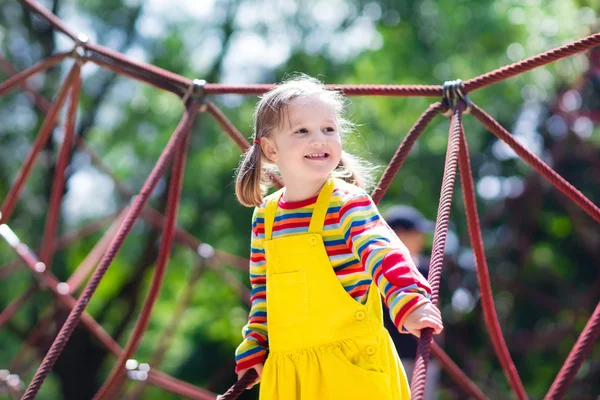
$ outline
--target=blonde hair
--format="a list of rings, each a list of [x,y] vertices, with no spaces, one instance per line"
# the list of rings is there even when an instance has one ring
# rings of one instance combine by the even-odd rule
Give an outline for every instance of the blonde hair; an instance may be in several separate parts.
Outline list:
[[[341,92],[327,89],[322,82],[314,78],[302,74],[285,81],[262,96],[254,111],[254,125],[253,140],[259,140],[270,135],[282,122],[287,107],[293,99],[313,96],[317,96],[322,100],[331,104],[336,112],[339,132],[342,136],[353,130],[355,126],[345,117],[347,99]],[[252,143],[248,150],[242,155],[242,159],[236,173],[236,195],[239,202],[245,206],[259,206],[272,183],[270,176],[278,173],[276,166],[264,155],[260,146]],[[342,150],[341,162],[331,176],[339,178],[364,189],[371,184],[370,167],[366,162]]]

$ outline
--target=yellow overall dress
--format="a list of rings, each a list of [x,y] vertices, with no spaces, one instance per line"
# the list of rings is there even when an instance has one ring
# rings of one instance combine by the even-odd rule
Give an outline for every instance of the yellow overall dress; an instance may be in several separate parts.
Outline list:
[[[341,399],[346,400],[358,399],[397,400],[410,398],[409,387],[404,370],[388,332],[383,326],[381,301],[377,286],[373,283],[370,288],[367,303],[363,305],[351,297],[342,286],[333,269],[325,249],[322,234],[326,213],[335,183],[330,179],[320,193],[312,215],[308,233],[272,239],[272,232],[275,214],[282,191],[271,197],[265,209],[265,239],[264,246],[267,263],[267,302],[269,355],[265,363],[261,381],[260,400],[272,399],[291,400]]]

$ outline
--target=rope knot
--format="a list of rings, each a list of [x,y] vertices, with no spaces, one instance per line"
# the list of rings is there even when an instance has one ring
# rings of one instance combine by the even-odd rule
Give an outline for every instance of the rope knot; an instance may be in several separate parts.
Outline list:
[[[72,57],[74,58],[76,63],[81,67],[83,64],[83,58],[87,56],[88,51],[87,46],[89,39],[86,35],[80,34],[75,41],[75,45],[71,53]]]
[[[443,103],[449,108],[441,115],[443,115],[449,118],[452,115],[453,111],[456,107],[457,102],[460,100],[464,101],[465,109],[463,113],[469,114],[472,108],[472,103],[468,96],[465,94],[463,81],[459,79],[456,80],[444,82],[442,90],[443,96]]]

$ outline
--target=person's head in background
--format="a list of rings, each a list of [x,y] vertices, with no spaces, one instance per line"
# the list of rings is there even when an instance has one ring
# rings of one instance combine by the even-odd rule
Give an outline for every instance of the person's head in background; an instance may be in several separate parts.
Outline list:
[[[413,258],[420,257],[425,246],[426,234],[433,231],[434,223],[424,218],[422,214],[413,207],[403,205],[399,205],[390,208],[384,214],[384,218],[387,223],[394,231],[407,248]]]

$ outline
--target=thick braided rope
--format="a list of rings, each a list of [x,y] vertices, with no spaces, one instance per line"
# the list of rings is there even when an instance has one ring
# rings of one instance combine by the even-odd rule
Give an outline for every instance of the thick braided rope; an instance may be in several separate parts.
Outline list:
[[[106,251],[124,220],[129,210],[127,205],[120,213],[93,248],[88,253],[84,260],[77,266],[66,282],[70,294],[77,291],[81,285],[99,262]]]
[[[195,115],[198,110],[196,103],[191,103],[160,157],[141,190],[127,217],[116,236],[78,300],[51,347],[31,382],[22,400],[33,399],[40,389],[42,384],[52,368],[78,323],[81,316],[101,280],[134,224],[168,165],[175,151],[190,128]]]
[[[101,400],[109,398],[119,389],[125,370],[126,361],[135,354],[149,323],[152,310],[157,299],[164,280],[167,265],[170,257],[182,188],[186,156],[189,145],[191,124],[189,124],[180,147],[176,154],[172,169],[165,221],[165,225],[163,230],[162,239],[151,285],[128,343],[115,364],[107,380],[94,397],[95,400]]]
[[[484,111],[474,104],[473,106],[472,113],[482,124],[496,136],[510,146],[519,156],[580,207],[588,214],[598,222],[600,222],[600,209],[578,190],[563,178],[534,154],[522,145],[505,129],[495,120]]]
[[[464,88],[466,92],[469,92],[525,72],[541,66],[586,50],[596,46],[600,44],[600,33],[598,33],[538,55],[500,68],[464,82]]]
[[[149,372],[148,379],[148,383],[159,386],[176,394],[184,396],[192,399],[207,400],[214,400],[214,395],[208,391],[194,386],[179,380],[157,370],[154,369]],[[112,338],[85,310],[80,318],[83,325],[90,333],[95,338],[111,353],[118,357],[123,350],[120,347]],[[71,310],[75,307],[76,301],[71,295],[61,293],[57,290],[59,282],[50,271],[48,273],[36,275],[43,284],[42,288],[49,288],[56,299],[67,309]],[[27,247],[21,244],[13,249],[17,255],[34,274],[37,274],[35,267],[38,260]]]
[[[1,209],[0,221],[3,222],[9,220],[26,180],[30,174],[36,159],[48,140],[53,129],[62,106],[73,83],[78,79],[80,72],[79,64],[74,64],[58,92],[46,117],[43,122],[35,141],[22,166],[10,190],[5,199]]]
[[[480,226],[476,204],[475,192],[471,169],[466,137],[461,130],[461,139],[459,155],[459,168],[470,241],[474,253],[477,270],[477,274],[481,295],[483,314],[489,331],[493,346],[512,389],[519,400],[527,400],[527,395],[511,357],[502,334],[495,308]]]
[[[376,205],[380,202],[400,168],[403,164],[414,144],[434,117],[442,111],[445,107],[442,102],[431,104],[428,108],[419,118],[411,128],[399,146],[383,174],[380,180],[371,195],[371,196]]]
[[[238,398],[246,389],[257,377],[257,373],[254,369],[250,369],[246,374],[231,387],[221,396],[217,397],[218,400],[233,400]]]
[[[86,152],[90,157],[93,164],[104,173],[111,177],[115,184],[118,191],[125,196],[130,197],[134,195],[134,191],[120,180],[116,176],[109,167],[104,164],[101,159],[85,142],[81,137],[77,137],[77,143],[78,148]],[[224,263],[242,271],[248,271],[248,259],[227,253],[223,251],[215,249],[215,258]],[[183,243],[191,249],[196,252],[202,242],[184,229],[177,227],[175,233],[175,239],[179,242]],[[164,222],[164,216],[149,205],[147,203],[141,215],[145,221],[153,225],[162,229]]]
[[[572,383],[577,373],[584,361],[590,353],[594,344],[600,334],[600,301],[596,307],[594,312],[586,324],[584,329],[562,367],[545,397],[544,400],[550,400],[559,399],[563,397],[567,389]]]
[[[54,253],[54,245],[59,224],[59,215],[63,196],[66,177],[66,170],[70,160],[75,133],[75,126],[81,89],[81,76],[78,74],[74,80],[70,93],[70,98],[67,112],[65,132],[62,144],[61,144],[53,181],[51,191],[41,248],[39,255],[40,260],[50,268],[52,257]]]
[[[428,280],[432,290],[431,301],[436,306],[438,301],[439,285],[442,269],[444,251],[446,240],[457,166],[460,136],[462,129],[462,112],[465,104],[459,102],[452,115],[442,184],[434,235],[430,268]],[[432,339],[432,328],[422,329],[416,355],[415,366],[411,384],[412,399],[419,400],[423,398],[425,386],[426,374],[430,353],[430,343]]]
[[[324,85],[331,90],[337,90],[348,96],[392,96],[415,97],[436,97],[442,95],[442,87],[439,85]],[[229,94],[252,95],[260,95],[274,88],[276,84],[260,84],[238,85],[212,84],[205,84],[205,90],[207,94]]]

